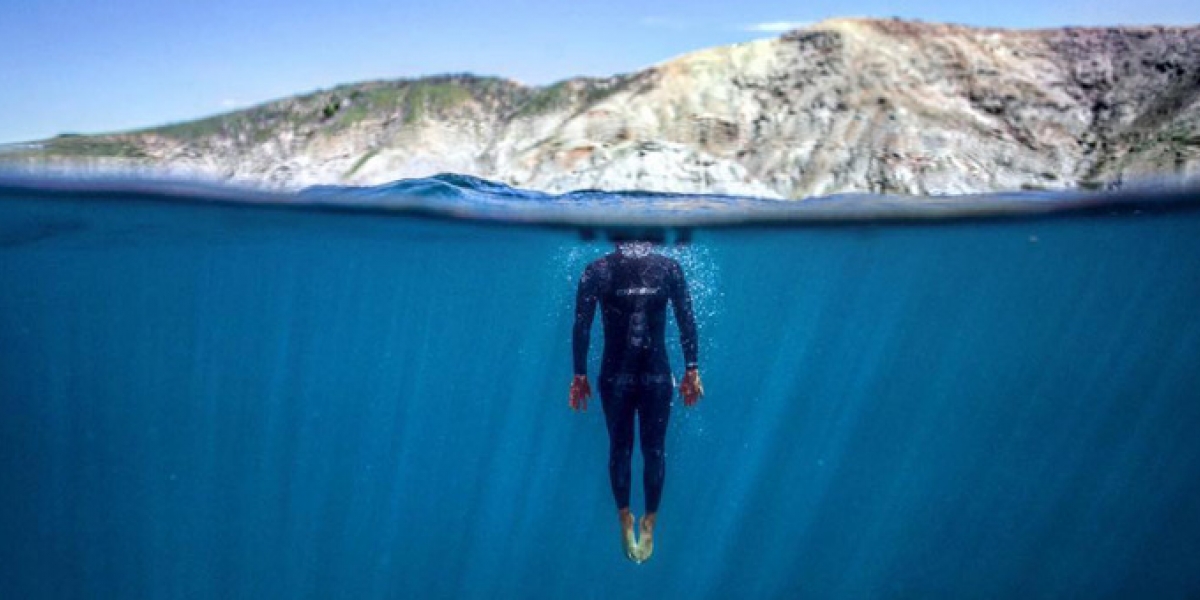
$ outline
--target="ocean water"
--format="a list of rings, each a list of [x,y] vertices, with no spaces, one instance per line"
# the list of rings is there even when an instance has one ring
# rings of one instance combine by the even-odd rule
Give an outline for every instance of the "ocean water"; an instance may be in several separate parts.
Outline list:
[[[929,199],[912,209],[892,198],[853,197],[785,206],[761,200],[588,192],[554,198],[451,176],[368,190],[314,189],[293,197],[164,181],[0,180],[0,598],[933,598],[1122,597],[1200,597],[1200,208],[1196,194]],[[694,410],[675,404],[668,440],[667,480],[652,559],[638,566],[623,559],[607,475],[607,441],[598,399],[581,415],[567,409],[574,288],[583,266],[612,248],[606,236],[617,230],[665,237],[661,250],[683,263],[697,307],[705,397]],[[635,453],[634,511],[640,513],[640,458]]]

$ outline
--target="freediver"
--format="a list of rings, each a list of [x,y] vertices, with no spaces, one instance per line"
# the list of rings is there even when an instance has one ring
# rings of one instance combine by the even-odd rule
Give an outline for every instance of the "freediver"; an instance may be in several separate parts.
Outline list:
[[[610,439],[609,474],[618,512],[625,557],[640,564],[653,553],[653,534],[665,476],[665,441],[674,385],[665,343],[666,307],[669,301],[673,305],[685,363],[685,373],[679,389],[685,406],[693,407],[704,393],[698,367],[698,344],[691,298],[679,262],[653,251],[653,243],[645,241],[618,241],[615,250],[588,265],[581,277],[577,292],[573,339],[574,375],[568,396],[571,409],[585,412],[592,391],[587,377],[587,359],[591,328],[597,303],[601,307],[604,341],[599,383],[600,396]],[[640,522],[640,536],[635,539],[634,516],[630,509],[631,469],[635,413],[639,423],[644,469],[645,512]]]

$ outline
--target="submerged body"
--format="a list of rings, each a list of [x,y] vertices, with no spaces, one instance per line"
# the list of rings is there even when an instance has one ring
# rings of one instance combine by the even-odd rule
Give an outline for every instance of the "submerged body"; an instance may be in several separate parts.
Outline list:
[[[665,442],[674,384],[665,342],[667,304],[673,305],[687,370],[682,388],[686,404],[692,406],[701,393],[698,371],[698,347],[694,314],[683,271],[676,260],[650,252],[648,243],[630,243],[588,265],[583,274],[578,288],[573,340],[575,378],[572,384],[571,401],[573,408],[585,408],[590,389],[586,376],[590,330],[597,304],[600,308],[605,338],[599,388],[610,440],[609,471],[614,498],[619,512],[626,551],[631,559],[641,562],[652,552],[652,534],[665,478]],[[630,479],[635,415],[640,428],[646,502],[641,545],[634,542],[632,528],[633,518],[629,508],[631,487]]]

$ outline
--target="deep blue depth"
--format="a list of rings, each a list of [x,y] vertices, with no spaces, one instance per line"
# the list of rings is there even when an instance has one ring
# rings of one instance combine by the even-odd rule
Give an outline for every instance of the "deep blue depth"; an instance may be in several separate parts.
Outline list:
[[[668,441],[668,475],[653,559],[640,567],[623,559],[606,471],[607,445],[599,403],[581,416],[567,410],[573,294],[581,268],[610,247],[571,231],[388,215],[9,194],[0,202],[0,598],[304,598],[1197,597],[1200,585],[1200,211],[897,225],[861,224],[698,230],[690,247],[668,249],[686,268],[697,305],[706,396],[691,412],[676,402]]]

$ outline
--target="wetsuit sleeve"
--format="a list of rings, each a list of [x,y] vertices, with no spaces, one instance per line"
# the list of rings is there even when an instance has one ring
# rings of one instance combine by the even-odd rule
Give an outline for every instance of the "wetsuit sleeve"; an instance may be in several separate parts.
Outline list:
[[[698,340],[691,296],[681,267],[677,262],[672,264],[671,271],[671,299],[677,324],[680,330],[680,337],[685,363],[685,367],[689,369],[698,367]]]
[[[574,374],[579,375],[587,375],[587,357],[590,340],[591,327],[598,299],[599,289],[599,277],[594,265],[589,265],[585,270],[580,280],[577,291],[575,317],[573,332],[573,352]]]

